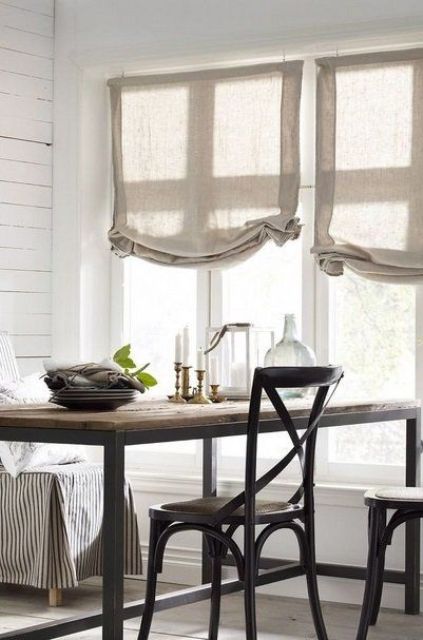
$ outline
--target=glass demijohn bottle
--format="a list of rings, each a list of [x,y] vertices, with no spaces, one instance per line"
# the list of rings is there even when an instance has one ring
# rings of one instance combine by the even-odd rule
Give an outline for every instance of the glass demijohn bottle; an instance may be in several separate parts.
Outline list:
[[[301,342],[298,337],[296,323],[296,319],[294,314],[286,314],[284,322],[284,331],[282,339],[275,345],[273,349],[269,349],[265,357],[264,366],[314,366],[316,363],[316,358],[313,350]],[[280,390],[282,398],[300,398],[307,396],[307,389],[300,389],[293,388]]]

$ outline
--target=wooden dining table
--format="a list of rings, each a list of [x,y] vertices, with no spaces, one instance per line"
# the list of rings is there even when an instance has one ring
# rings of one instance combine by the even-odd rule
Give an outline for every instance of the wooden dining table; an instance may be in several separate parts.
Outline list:
[[[203,441],[203,496],[215,495],[217,487],[217,457],[216,442],[218,438],[245,435],[247,431],[248,401],[225,402],[211,405],[178,405],[160,401],[142,401],[115,411],[72,411],[51,406],[24,406],[0,409],[0,440],[15,441],[82,444],[103,447],[104,472],[103,567],[102,609],[1,634],[0,640],[47,640],[102,626],[102,640],[122,640],[124,620],[140,616],[143,611],[144,600],[123,603],[124,567],[124,489],[125,449],[129,446],[165,442],[199,440]],[[421,430],[421,411],[419,401],[401,401],[340,404],[331,403],[319,425],[325,428],[367,424],[370,429],[372,424],[389,421],[400,421],[404,424],[405,472],[405,486],[420,486]],[[385,570],[385,581],[405,585],[405,613],[418,614],[420,609],[420,520],[415,520],[406,524],[405,557],[405,570]],[[203,547],[202,584],[158,596],[155,610],[163,610],[210,598],[210,569],[207,554]],[[263,558],[256,584],[261,585],[305,574],[301,562],[276,558]],[[363,580],[366,572],[364,567],[325,563],[317,566],[321,575]],[[281,424],[270,404],[263,403],[260,426],[261,433],[281,430]],[[304,429],[308,415],[307,405],[298,401],[287,405],[296,428]],[[242,584],[236,577],[223,580],[222,593],[231,593],[242,589]]]

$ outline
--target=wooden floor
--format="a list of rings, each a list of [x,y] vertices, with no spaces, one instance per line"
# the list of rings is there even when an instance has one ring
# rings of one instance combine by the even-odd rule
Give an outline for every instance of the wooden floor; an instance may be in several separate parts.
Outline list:
[[[100,585],[91,583],[65,593],[64,606],[54,609],[46,606],[47,594],[27,589],[0,586],[0,631],[5,632],[46,621],[77,614],[82,611],[98,607],[100,602]],[[315,637],[307,602],[303,600],[258,595],[259,640],[311,640]],[[150,640],[182,640],[186,638],[204,640],[207,636],[208,603],[204,602],[160,613],[155,616]],[[423,616],[405,616],[400,612],[383,609],[379,624],[370,631],[368,640],[423,640]],[[324,603],[324,613],[330,640],[354,640],[360,610],[355,606]],[[218,640],[245,640],[241,594],[235,594],[223,597],[221,627]],[[126,598],[132,600],[142,597],[143,583],[135,580],[126,580]],[[125,624],[125,640],[136,640],[140,619],[132,619]],[[100,629],[65,637],[70,639],[101,640]],[[175,589],[174,585],[162,585],[161,592]]]

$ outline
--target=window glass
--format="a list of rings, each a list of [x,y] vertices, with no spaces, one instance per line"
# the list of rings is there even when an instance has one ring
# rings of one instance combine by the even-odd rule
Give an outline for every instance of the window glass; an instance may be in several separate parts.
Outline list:
[[[415,381],[415,290],[413,286],[383,284],[361,278],[346,269],[344,276],[331,280],[331,318],[332,358],[334,362],[343,364],[345,376],[337,392],[337,399],[356,400],[384,400],[414,397]],[[404,424],[390,422],[383,425],[364,425],[329,430],[329,461],[341,463],[378,464],[402,464],[404,460]]]
[[[283,317],[285,313],[295,313],[299,330],[301,326],[302,266],[301,252],[302,248],[302,243],[301,239],[286,242],[282,249],[270,241],[258,252],[249,259],[230,269],[223,271],[223,322],[247,321],[259,326],[274,328],[276,333],[275,338],[280,339],[283,328]]]
[[[175,376],[173,367],[175,340],[175,334],[188,324],[190,328],[191,340],[191,353],[194,353],[197,304],[196,288],[198,283],[196,270],[159,266],[137,258],[126,258],[125,263],[125,286],[127,339],[131,344],[136,364],[150,362],[149,371],[158,379],[158,385],[145,393],[144,398],[165,398],[174,391]],[[142,445],[143,450],[157,451],[166,450],[176,452],[195,453],[195,443],[181,442],[149,445]]]
[[[276,341],[281,340],[283,329],[283,317],[285,313],[296,313],[299,332],[301,328],[302,264],[302,239],[286,242],[283,248],[277,247],[273,242],[269,242],[257,253],[248,260],[222,272],[222,301],[223,322],[250,322],[257,326],[274,328]],[[264,434],[259,438],[259,458],[274,458],[282,455],[288,444],[286,434]],[[240,457],[245,455],[244,438],[227,438],[222,440],[221,451],[223,455]]]

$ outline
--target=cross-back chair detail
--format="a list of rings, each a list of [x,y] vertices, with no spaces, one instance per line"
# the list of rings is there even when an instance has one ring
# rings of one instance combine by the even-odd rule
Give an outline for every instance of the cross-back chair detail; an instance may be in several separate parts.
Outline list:
[[[299,544],[300,561],[307,579],[310,602],[318,640],[328,640],[321,611],[316,579],[314,528],[314,462],[317,431],[320,420],[343,375],[341,367],[267,367],[255,369],[251,394],[248,421],[246,457],[245,488],[232,499],[213,497],[155,506],[150,509],[151,526],[146,601],[138,640],[147,640],[153,615],[157,576],[162,571],[163,557],[167,543],[171,536],[187,530],[200,531],[205,536],[212,564],[211,607],[209,640],[217,640],[220,605],[222,562],[229,550],[233,556],[239,577],[244,583],[247,640],[256,640],[255,601],[255,584],[259,569],[260,554],[267,539],[277,530],[286,529],[293,531]],[[282,430],[288,433],[292,445],[289,451],[265,473],[257,478],[257,446],[260,429],[260,414],[263,391],[267,395],[274,408]],[[266,502],[257,499],[257,495],[288,467],[296,457],[299,461],[301,472],[300,484],[288,502]],[[309,413],[300,433],[277,389],[309,387],[317,389]],[[232,537],[240,526],[244,527],[244,551]],[[255,527],[260,524],[267,525],[256,538]]]
[[[304,496],[304,484],[306,480],[305,452],[304,446],[315,431],[326,407],[340,382],[342,376],[337,380],[328,400],[325,403],[330,387],[319,387],[312,405],[308,422],[304,433],[300,436],[284,403],[274,387],[270,385],[266,377],[261,378],[260,373],[266,371],[258,367],[252,389],[249,417],[248,444],[246,459],[246,467],[255,471],[257,450],[257,440],[259,433],[259,419],[262,394],[262,390],[265,391],[293,445],[288,453],[270,469],[265,472],[260,478],[253,481],[253,491],[254,497],[282,473],[297,456],[299,461],[302,474],[302,482],[288,502],[296,505]],[[233,498],[214,515],[214,521],[219,523],[223,521],[246,502],[246,489]],[[273,371],[281,368],[267,368],[267,375]],[[246,478],[246,486],[250,485]]]

